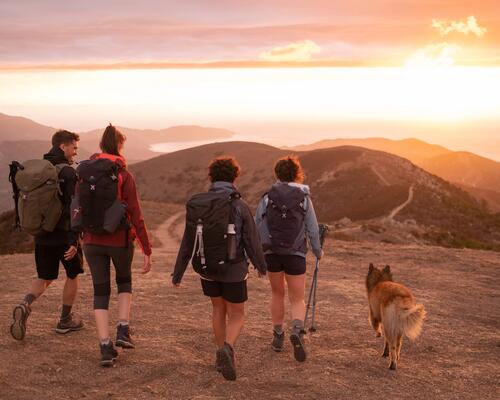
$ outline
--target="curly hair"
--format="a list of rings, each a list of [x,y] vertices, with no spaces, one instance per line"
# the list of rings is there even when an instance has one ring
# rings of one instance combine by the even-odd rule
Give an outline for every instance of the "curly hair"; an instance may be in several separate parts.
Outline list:
[[[210,163],[209,168],[209,175],[211,182],[222,181],[233,183],[240,174],[241,169],[237,161],[234,157],[226,156],[222,156],[213,159]]]
[[[305,175],[299,160],[297,156],[289,155],[281,158],[276,162],[274,170],[277,179],[283,182],[295,182],[300,183],[304,182]]]

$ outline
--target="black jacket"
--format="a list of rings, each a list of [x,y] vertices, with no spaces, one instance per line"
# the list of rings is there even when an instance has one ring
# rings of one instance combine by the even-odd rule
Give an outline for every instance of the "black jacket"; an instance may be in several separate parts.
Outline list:
[[[204,276],[208,279],[223,282],[239,282],[245,280],[248,274],[248,257],[254,266],[262,274],[266,274],[267,268],[258,232],[251,212],[247,204],[242,199],[235,199],[233,202],[233,219],[235,223],[236,234],[238,246],[238,251],[246,255],[241,262],[234,263],[228,268],[222,276]],[[180,283],[191,258],[195,237],[190,237],[185,230],[177,258],[174,271],[172,274],[172,282],[175,284]],[[211,186],[210,190],[231,192],[236,190],[232,184],[225,182],[216,182]]]
[[[63,167],[59,172],[60,186],[62,194],[60,197],[63,205],[63,211],[60,219],[54,231],[40,234],[35,236],[35,243],[42,245],[68,245],[66,246],[74,245],[76,246],[78,242],[79,232],[71,230],[70,225],[71,210],[70,209],[71,201],[74,194],[77,180],[77,175],[75,169],[68,165],[67,167]],[[63,151],[57,147],[53,147],[43,158],[51,162],[53,165],[64,164],[68,163]]]

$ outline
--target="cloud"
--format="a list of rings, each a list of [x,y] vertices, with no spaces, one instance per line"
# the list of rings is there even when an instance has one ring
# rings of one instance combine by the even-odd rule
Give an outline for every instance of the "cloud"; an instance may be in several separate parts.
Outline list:
[[[273,62],[278,61],[306,61],[311,60],[313,54],[318,53],[321,51],[320,47],[314,42],[310,40],[304,40],[297,42],[291,43],[285,46],[280,47],[276,47],[270,51],[263,52],[259,54],[259,59],[263,61],[269,61]]]
[[[473,16],[469,16],[465,22],[461,21],[442,21],[435,19],[432,20],[432,27],[438,30],[442,36],[445,36],[452,32],[457,32],[462,33],[466,35],[473,34],[479,37],[483,36],[486,33],[487,29],[478,25],[476,18]]]
[[[406,60],[405,65],[407,67],[442,67],[451,66],[455,63],[453,55],[460,50],[460,47],[454,44],[442,43],[438,43],[427,46],[418,50]]]

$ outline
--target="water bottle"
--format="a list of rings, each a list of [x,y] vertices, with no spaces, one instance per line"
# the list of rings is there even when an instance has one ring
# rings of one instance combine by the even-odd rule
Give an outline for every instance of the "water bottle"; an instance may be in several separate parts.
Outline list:
[[[227,235],[227,256],[229,261],[232,261],[236,259],[236,253],[237,249],[236,236],[235,225],[233,224],[228,224]]]

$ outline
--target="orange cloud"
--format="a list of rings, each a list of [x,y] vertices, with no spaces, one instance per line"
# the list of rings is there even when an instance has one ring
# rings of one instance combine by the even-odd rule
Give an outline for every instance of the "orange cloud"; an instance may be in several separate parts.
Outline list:
[[[473,34],[479,37],[483,36],[486,33],[487,29],[478,25],[476,18],[473,16],[469,16],[465,22],[461,21],[442,21],[435,19],[432,20],[432,27],[438,30],[443,37],[453,32],[462,33],[466,35]]]
[[[259,54],[259,59],[263,61],[269,61],[273,62],[278,61],[297,61],[301,62],[311,60],[313,54],[318,53],[321,51],[320,47],[314,42],[310,40],[304,40],[297,42],[291,43],[285,46],[277,47],[270,51],[263,52]]]

